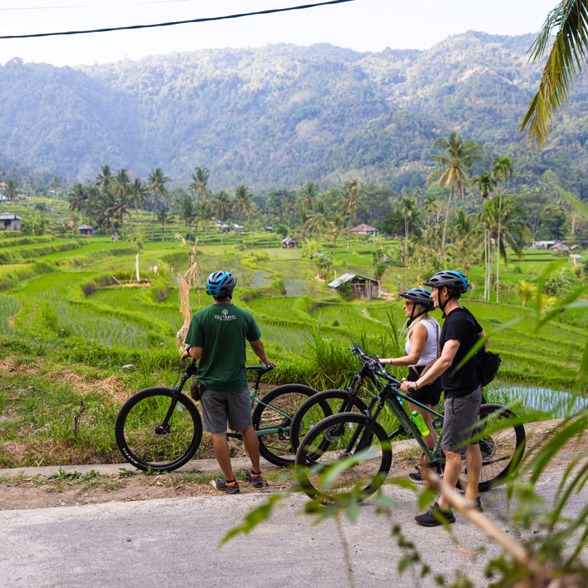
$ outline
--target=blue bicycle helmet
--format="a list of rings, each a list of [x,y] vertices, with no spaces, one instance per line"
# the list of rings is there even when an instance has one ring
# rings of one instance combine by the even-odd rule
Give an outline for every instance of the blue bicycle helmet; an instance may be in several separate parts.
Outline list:
[[[411,288],[405,292],[398,294],[403,298],[408,300],[416,304],[419,304],[425,307],[427,311],[434,310],[434,304],[431,298],[431,291],[423,288]]]
[[[210,274],[206,281],[206,293],[216,298],[223,298],[232,292],[237,282],[236,278],[231,273],[224,271],[217,271]]]
[[[463,293],[467,291],[469,286],[467,278],[460,272],[452,270],[443,270],[433,275],[425,284],[426,286],[439,288],[446,287],[458,293]]]

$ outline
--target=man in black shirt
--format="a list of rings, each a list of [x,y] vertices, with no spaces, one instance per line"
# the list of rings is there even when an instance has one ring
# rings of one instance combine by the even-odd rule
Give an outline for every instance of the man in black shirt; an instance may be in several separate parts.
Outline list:
[[[482,387],[476,373],[473,358],[460,365],[480,337],[485,337],[484,331],[471,312],[459,304],[460,295],[468,290],[468,282],[464,275],[456,271],[446,270],[433,275],[425,284],[433,290],[431,295],[436,308],[442,309],[445,320],[440,337],[440,356],[430,369],[415,382],[404,381],[401,388],[406,393],[427,385],[440,376],[445,396],[445,409],[443,427],[442,447],[446,458],[444,479],[452,488],[457,484],[461,470],[461,452],[465,449],[468,481],[465,496],[476,503],[478,510],[482,510],[478,493],[478,489],[482,460],[479,444],[470,440],[474,434],[482,398]],[[448,502],[441,496],[426,513],[414,517],[417,523],[424,526],[435,526],[456,521]]]

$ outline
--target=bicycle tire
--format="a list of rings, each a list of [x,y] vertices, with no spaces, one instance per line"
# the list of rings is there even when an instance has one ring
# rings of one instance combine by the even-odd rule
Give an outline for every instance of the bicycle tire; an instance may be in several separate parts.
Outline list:
[[[351,401],[353,410],[346,410],[346,412],[356,412],[364,413],[368,408],[365,402],[355,395],[350,398],[351,394],[349,391],[335,389],[318,392],[303,402],[293,417],[290,432],[290,437],[292,446],[296,451],[300,445],[300,441],[313,426],[328,416],[342,412],[343,401],[347,399]]]
[[[326,418],[311,428],[301,441],[296,457],[296,468],[297,480],[304,492],[313,499],[318,499],[324,504],[334,502],[338,493],[352,491],[355,500],[362,501],[378,490],[384,482],[389,472],[392,462],[392,446],[386,432],[379,423],[373,422],[365,415],[358,413],[339,413]],[[333,480],[328,487],[324,487],[322,474],[327,467],[347,457],[353,457],[367,449],[371,450],[368,456],[357,462],[350,462],[348,467],[337,472],[329,471],[329,478]],[[358,436],[352,447],[349,447],[354,436]],[[309,461],[313,464],[308,466]]]
[[[499,484],[518,466],[523,456],[526,442],[526,434],[523,424],[511,424],[501,425],[500,421],[506,421],[512,419],[516,419],[517,415],[510,409],[502,405],[494,404],[481,405],[480,411],[481,431],[489,433],[483,435],[479,441],[482,454],[482,466],[478,488],[479,492],[485,492]],[[465,491],[467,484],[467,470],[465,460],[462,466],[462,474],[457,485]]]
[[[173,400],[174,390],[164,387],[154,387],[139,391],[127,400],[122,407],[116,419],[115,430],[116,442],[125,460],[143,471],[164,472],[175,470],[188,462],[195,454],[201,442],[203,429],[201,417],[195,404],[186,396],[180,393],[177,397],[177,403],[173,411],[167,430],[157,430],[165,418]]]
[[[295,461],[295,451],[292,447],[290,440],[290,428],[293,415],[304,400],[317,392],[307,385],[293,383],[279,386],[264,395],[255,406],[252,416],[253,424],[258,436],[260,454],[270,463],[283,467],[293,466]],[[268,429],[278,431],[265,433],[263,432]]]

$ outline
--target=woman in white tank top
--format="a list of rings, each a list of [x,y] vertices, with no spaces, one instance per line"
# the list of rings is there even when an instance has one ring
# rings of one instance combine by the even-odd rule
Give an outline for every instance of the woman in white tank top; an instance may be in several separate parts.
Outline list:
[[[439,352],[439,340],[440,326],[434,318],[428,316],[428,312],[434,309],[433,301],[430,297],[430,291],[423,288],[414,288],[400,294],[405,300],[404,307],[405,314],[408,320],[408,332],[405,347],[406,355],[398,358],[380,358],[381,363],[397,366],[409,366],[408,380],[416,381],[428,363],[437,359]],[[423,404],[433,408],[438,404],[442,391],[439,379],[431,384],[416,390],[410,395]],[[436,444],[436,433],[429,413],[416,405],[409,403],[409,411],[417,410],[423,417],[431,433],[422,439],[431,450]],[[408,476],[415,481],[421,481],[420,473]]]

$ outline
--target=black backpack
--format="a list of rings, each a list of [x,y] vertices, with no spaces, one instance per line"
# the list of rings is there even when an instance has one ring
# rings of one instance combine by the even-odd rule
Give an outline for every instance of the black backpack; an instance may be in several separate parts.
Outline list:
[[[475,360],[476,371],[479,380],[483,387],[491,382],[495,378],[501,363],[501,359],[499,354],[487,351],[483,348],[476,353]]]
[[[476,353],[474,359],[476,372],[479,380],[483,387],[487,385],[495,379],[497,373],[501,363],[501,358],[499,354],[488,351],[483,347]],[[473,315],[469,309],[463,307],[471,323],[475,328],[475,320]]]

